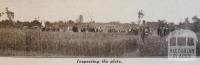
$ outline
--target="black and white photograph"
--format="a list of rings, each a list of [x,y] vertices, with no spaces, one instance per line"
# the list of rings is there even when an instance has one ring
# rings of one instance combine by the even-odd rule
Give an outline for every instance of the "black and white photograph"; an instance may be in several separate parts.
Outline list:
[[[117,59],[127,58],[131,59],[150,58],[154,59],[158,58],[162,58],[174,61],[189,60],[189,61],[194,60],[199,58],[200,54],[200,4],[200,0],[0,0],[0,57],[5,58],[35,58],[37,61],[37,58],[44,58],[48,59],[59,58],[68,58],[75,59],[75,63],[79,64],[84,63],[93,63],[93,61],[81,61],[85,58],[110,58],[116,58],[109,63],[123,63],[127,61],[121,61],[115,60]],[[78,58],[84,58],[82,59],[76,59]],[[200,63],[193,63],[196,64],[200,64]]]

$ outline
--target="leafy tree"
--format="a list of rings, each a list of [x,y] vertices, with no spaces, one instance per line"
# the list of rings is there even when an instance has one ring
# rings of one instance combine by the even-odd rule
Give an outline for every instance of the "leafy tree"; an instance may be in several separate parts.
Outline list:
[[[193,21],[192,25],[193,23],[192,29],[193,31],[198,32],[200,31],[200,18],[199,18],[196,16],[195,15],[192,19]]]
[[[190,23],[188,16],[187,19],[186,17],[184,22],[186,23]]]
[[[1,27],[13,27],[13,23],[11,21],[7,20],[2,20],[1,23]]]
[[[66,23],[70,24],[74,24],[74,21],[72,20],[70,20]]]
[[[144,14],[142,10],[141,9],[138,13],[138,23],[139,25],[141,21],[144,16]]]
[[[14,18],[14,12],[11,11],[7,9],[9,8],[5,8],[6,10],[6,12],[4,13],[6,13],[9,20],[10,21],[12,22]]]
[[[46,21],[45,24],[45,26],[49,26],[51,23],[48,21]]]
[[[36,26],[41,27],[42,26],[42,22],[41,24],[38,20],[34,20],[31,22],[31,26]]]
[[[77,18],[77,23],[82,23],[84,20],[83,15],[80,15],[78,19]]]

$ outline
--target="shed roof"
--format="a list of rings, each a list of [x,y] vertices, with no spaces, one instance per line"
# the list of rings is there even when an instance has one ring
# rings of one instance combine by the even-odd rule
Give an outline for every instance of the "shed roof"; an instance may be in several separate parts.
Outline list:
[[[197,35],[195,34],[196,33],[190,30],[184,29],[179,29],[181,30],[177,30],[170,32],[167,38],[167,40],[168,40],[173,37],[190,37],[194,39],[194,41],[198,41]]]

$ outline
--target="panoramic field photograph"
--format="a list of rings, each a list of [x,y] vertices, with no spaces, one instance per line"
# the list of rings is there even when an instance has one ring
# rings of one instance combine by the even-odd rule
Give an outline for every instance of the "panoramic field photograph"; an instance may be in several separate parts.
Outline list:
[[[197,7],[197,0],[193,0],[189,1],[187,0],[179,1],[176,3],[172,0],[163,1],[157,0],[148,1],[130,0],[66,0],[0,0],[0,57],[12,57],[51,58],[105,58],[164,58],[173,57],[177,58],[188,57],[196,57],[200,56],[200,7]]]

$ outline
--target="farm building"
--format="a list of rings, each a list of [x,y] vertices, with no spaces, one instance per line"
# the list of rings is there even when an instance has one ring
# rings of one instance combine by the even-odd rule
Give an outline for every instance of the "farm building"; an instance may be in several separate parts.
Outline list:
[[[62,32],[66,32],[73,31],[73,28],[76,27],[77,27],[78,31],[76,32],[128,32],[128,29],[132,27],[134,27],[129,24],[115,23],[75,23],[71,24],[65,23],[50,23],[46,25],[45,24],[45,28],[50,29],[48,30],[55,29],[58,31]]]

